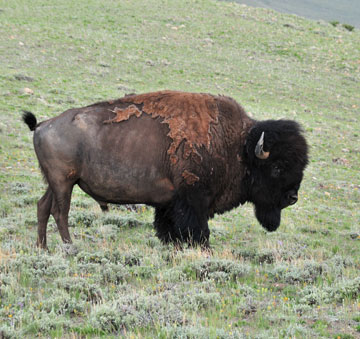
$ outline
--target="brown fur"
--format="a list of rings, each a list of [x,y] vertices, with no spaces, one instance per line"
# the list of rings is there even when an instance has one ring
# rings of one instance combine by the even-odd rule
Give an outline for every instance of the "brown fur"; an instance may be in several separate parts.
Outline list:
[[[202,159],[201,155],[198,153],[197,148],[203,146],[209,149],[211,140],[210,129],[211,124],[218,123],[218,117],[219,113],[215,98],[211,94],[192,93],[188,93],[176,91],[162,91],[124,97],[117,103],[128,103],[131,105],[123,109],[115,108],[116,117],[103,122],[105,123],[126,121],[133,115],[139,117],[142,112],[151,115],[153,119],[159,117],[163,118],[162,123],[168,124],[169,128],[168,136],[173,140],[168,150],[172,164],[176,164],[178,159],[175,154],[183,140],[185,140],[184,147],[183,158],[188,160],[189,156],[199,164]],[[141,112],[134,104],[141,106]]]
[[[199,181],[199,177],[192,173],[187,170],[185,170],[182,174],[182,176],[185,180],[188,185],[193,185],[197,182]]]
[[[117,107],[112,111],[116,114],[116,117],[115,118],[104,121],[105,124],[110,123],[116,122],[117,123],[122,121],[127,120],[132,116],[134,115],[137,117],[139,117],[140,116],[142,112],[134,105],[130,105],[124,109],[121,109]]]

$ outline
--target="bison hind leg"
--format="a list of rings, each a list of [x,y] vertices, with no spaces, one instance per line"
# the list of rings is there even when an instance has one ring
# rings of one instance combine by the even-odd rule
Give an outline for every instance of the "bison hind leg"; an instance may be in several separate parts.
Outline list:
[[[109,210],[108,204],[106,202],[98,201],[97,202],[99,205],[103,213],[104,212],[108,212]]]
[[[49,218],[50,214],[53,216],[58,226],[59,230],[64,242],[71,242],[70,235],[69,237],[67,226],[63,227],[64,220],[61,220],[62,215],[62,211],[52,189],[49,186],[42,198],[38,202],[37,207],[38,227],[38,231],[37,246],[46,249],[47,247],[47,236],[46,238],[47,225]],[[61,201],[67,210],[67,214],[69,206],[65,206],[70,204],[70,200],[66,201],[66,199]]]
[[[47,244],[46,233],[48,220],[50,215],[53,202],[53,194],[50,188],[49,186],[42,198],[38,201],[37,206],[38,229],[37,247],[46,248]]]

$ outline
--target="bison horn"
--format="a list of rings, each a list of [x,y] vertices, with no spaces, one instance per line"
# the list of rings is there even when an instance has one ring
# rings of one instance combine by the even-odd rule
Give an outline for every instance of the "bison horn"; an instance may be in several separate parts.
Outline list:
[[[260,139],[259,139],[255,148],[255,154],[257,158],[262,159],[267,159],[269,157],[270,153],[271,152],[264,152],[263,148],[264,142],[264,132],[262,132]]]

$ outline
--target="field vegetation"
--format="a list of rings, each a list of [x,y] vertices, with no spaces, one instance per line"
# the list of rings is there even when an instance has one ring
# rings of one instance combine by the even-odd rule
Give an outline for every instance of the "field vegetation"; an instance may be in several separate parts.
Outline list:
[[[360,338],[360,121],[360,34],[358,30],[349,31],[342,26],[316,22],[267,10],[231,3],[206,0],[167,1],[163,0],[75,1],[11,0],[0,3],[0,338],[88,338],[92,337],[167,338]],[[48,222],[48,252],[36,248],[36,202],[46,190],[33,149],[32,134],[21,121],[22,109],[33,111],[40,121],[54,116],[69,108],[83,106],[97,101],[120,97],[127,93],[160,90],[173,89],[227,95],[237,99],[255,119],[284,118],[295,119],[303,125],[311,150],[311,158],[300,192],[299,203],[283,211],[282,224],[276,233],[266,233],[256,221],[250,204],[210,220],[212,254],[189,248],[180,251],[160,243],[152,227],[153,209],[143,206],[132,209],[112,205],[105,215],[96,203],[78,188],[74,191],[70,216],[71,232],[76,248],[63,245],[53,219]]]

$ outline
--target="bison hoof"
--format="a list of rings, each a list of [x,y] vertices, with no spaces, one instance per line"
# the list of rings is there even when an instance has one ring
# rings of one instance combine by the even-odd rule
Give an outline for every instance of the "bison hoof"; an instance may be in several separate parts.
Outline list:
[[[45,245],[38,242],[36,242],[36,247],[40,250],[44,250],[50,252],[46,244]]]

